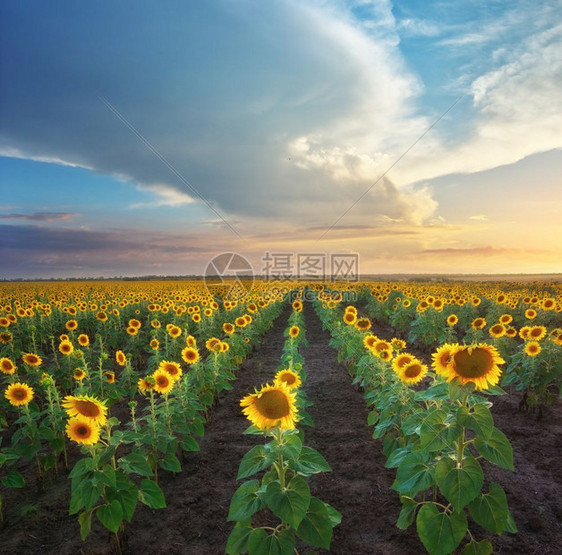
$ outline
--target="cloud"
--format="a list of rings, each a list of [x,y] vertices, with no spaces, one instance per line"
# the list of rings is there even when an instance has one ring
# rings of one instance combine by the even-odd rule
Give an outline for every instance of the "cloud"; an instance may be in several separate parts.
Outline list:
[[[444,248],[426,249],[417,253],[417,255],[424,256],[442,256],[454,258],[473,257],[495,257],[499,256],[528,255],[547,254],[552,251],[541,249],[524,249],[510,248],[494,247],[489,245],[482,247],[454,248]]]
[[[136,188],[141,191],[152,193],[156,197],[153,202],[133,203],[128,207],[134,209],[139,208],[149,208],[163,206],[177,207],[186,205],[195,202],[193,198],[185,193],[165,184],[154,184],[152,185],[136,185]]]
[[[17,213],[0,214],[0,219],[11,220],[42,221],[44,222],[63,221],[69,221],[80,215],[79,213],[63,212],[36,212],[32,213],[27,213],[23,214]]]
[[[479,214],[481,215],[477,215],[469,216],[470,221],[471,220],[480,221],[486,221],[489,219],[487,215]]]

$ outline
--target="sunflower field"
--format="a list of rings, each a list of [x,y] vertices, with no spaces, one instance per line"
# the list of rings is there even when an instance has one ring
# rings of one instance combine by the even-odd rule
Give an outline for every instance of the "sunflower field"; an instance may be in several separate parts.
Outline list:
[[[430,553],[555,552],[562,543],[562,476],[559,468],[562,368],[562,287],[557,283],[375,281],[346,283],[256,281],[248,293],[236,296],[226,287],[206,288],[202,281],[5,283],[0,285],[0,484],[0,546],[9,553],[155,553],[165,551],[175,553]]]

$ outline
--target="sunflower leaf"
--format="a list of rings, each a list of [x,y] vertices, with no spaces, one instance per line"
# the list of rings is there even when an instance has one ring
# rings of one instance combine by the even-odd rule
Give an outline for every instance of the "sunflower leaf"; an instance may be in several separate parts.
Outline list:
[[[429,458],[425,453],[414,452],[405,456],[398,467],[395,481],[392,485],[391,488],[399,492],[400,494],[412,497],[417,493],[426,489],[433,485],[434,481],[433,470],[429,465]]]
[[[330,472],[331,468],[329,464],[319,452],[312,448],[305,446],[303,446],[297,460],[294,462],[294,466],[297,471],[305,476],[309,476],[316,473],[325,472]]]
[[[426,503],[419,510],[416,522],[417,530],[419,536],[427,551],[433,555],[446,555],[454,551],[460,543],[466,534],[468,528],[466,515],[462,512],[457,512],[450,514],[440,512],[435,503]]]
[[[255,513],[264,507],[264,502],[259,492],[260,484],[258,480],[252,480],[242,484],[237,490],[232,497],[229,511],[227,521],[240,521],[249,519]]]
[[[82,511],[78,516],[78,520],[80,527],[80,533],[82,541],[84,541],[91,531],[91,527],[92,511],[88,510],[89,511]]]
[[[314,546],[326,549],[329,549],[332,536],[332,525],[328,511],[324,503],[316,498],[312,497],[307,511],[297,530],[297,535],[303,540]]]
[[[164,495],[159,486],[153,481],[144,479],[141,483],[141,488],[139,491],[139,499],[148,506],[153,509],[165,508],[166,506]]]
[[[247,546],[249,537],[253,531],[248,522],[238,522],[229,536],[226,547],[226,551],[227,555],[237,555],[248,552],[248,548]]]
[[[274,454],[269,451],[262,445],[257,445],[245,454],[240,464],[240,465],[237,477],[238,480],[246,478],[266,468],[271,465],[275,458]]]
[[[447,457],[440,459],[436,466],[435,475],[437,484],[441,492],[445,497],[453,506],[456,511],[459,511],[474,499],[475,499],[480,492],[483,482],[483,473],[479,463],[474,457],[470,456],[463,460],[462,467],[458,469],[456,462]]]
[[[469,504],[469,508],[472,518],[482,527],[494,533],[501,534],[508,526],[509,508],[508,510],[507,499],[504,490],[496,483],[491,483],[488,494],[482,494]]]
[[[153,475],[153,472],[148,462],[145,454],[139,450],[133,450],[130,454],[118,460],[119,466],[126,472],[130,474],[136,474],[148,477]]]
[[[25,479],[18,471],[14,470],[10,470],[7,475],[2,478],[1,482],[4,487],[9,488],[20,488],[24,487],[25,483]]]
[[[293,528],[297,529],[305,515],[310,503],[311,496],[308,484],[303,476],[295,475],[285,488],[282,488],[278,481],[271,482],[267,487],[265,494],[265,502],[275,515],[291,525]]]
[[[470,429],[485,439],[489,438],[492,433],[494,428],[492,415],[489,409],[484,404],[480,403],[475,405],[472,412],[469,412],[469,409],[463,406],[459,407],[457,414],[457,421],[460,425]]]
[[[96,511],[96,515],[100,521],[106,528],[115,533],[118,531],[123,519],[123,512],[121,504],[117,500],[113,500],[111,503],[100,506]]]
[[[510,443],[506,436],[497,428],[494,427],[489,437],[485,439],[478,435],[474,438],[474,446],[485,459],[503,468],[514,470],[513,461],[513,451]]]
[[[462,551],[462,555],[492,555],[493,551],[491,543],[487,540],[483,540],[478,542],[472,540],[470,543],[466,544]]]

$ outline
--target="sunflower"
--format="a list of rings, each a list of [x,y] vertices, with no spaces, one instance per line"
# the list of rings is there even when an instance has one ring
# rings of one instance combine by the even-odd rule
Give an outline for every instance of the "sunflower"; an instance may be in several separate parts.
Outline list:
[[[111,371],[107,371],[102,374],[105,376],[106,383],[113,384],[115,381],[115,373]]]
[[[378,339],[374,344],[371,350],[372,350],[374,354],[378,355],[383,351],[388,350],[392,351],[392,347],[390,343],[384,340],[383,340]]]
[[[294,429],[297,420],[296,395],[285,385],[281,383],[274,385],[265,384],[260,390],[248,395],[241,400],[240,404],[243,408],[242,412],[255,426],[262,430],[266,430],[278,426],[283,430],[290,429]]]
[[[8,358],[4,357],[0,359],[0,371],[5,374],[14,374],[17,368],[16,365]]]
[[[398,352],[406,348],[406,343],[404,340],[397,338],[393,338],[391,341],[391,345],[394,351]]]
[[[433,304],[433,307],[436,311],[441,312],[443,309],[444,305],[444,301],[441,299],[436,299]]]
[[[220,352],[226,352],[228,351],[230,347],[228,343],[220,341]]]
[[[214,337],[212,337],[206,341],[205,345],[207,349],[208,350],[212,352],[213,351],[217,351],[216,347],[220,342],[219,338]]]
[[[393,370],[397,373],[404,367],[415,360],[416,360],[414,356],[408,353],[403,353],[396,356],[396,357],[393,361],[392,366]]]
[[[63,341],[69,341],[70,339],[68,335],[66,334],[62,334],[59,336],[59,340],[62,342]]]
[[[7,344],[13,341],[13,335],[9,332],[4,332],[0,333],[0,342],[3,344]]]
[[[452,314],[447,317],[447,324],[450,326],[455,326],[458,322],[458,317],[454,314]]]
[[[356,316],[357,314],[357,308],[352,305],[348,305],[345,309],[346,314],[348,312],[355,314]]]
[[[363,339],[363,343],[366,348],[370,350],[374,347],[374,345],[379,339],[378,337],[372,334],[366,334]]]
[[[452,356],[451,361],[444,370],[437,369],[437,373],[447,378],[448,383],[457,377],[463,385],[469,382],[474,382],[476,390],[481,390],[498,383],[501,371],[498,365],[505,362],[500,356],[496,348],[486,344],[479,344],[470,346],[462,346],[457,349]]]
[[[242,317],[239,317],[235,319],[235,325],[242,328],[246,326],[247,324],[246,320]]]
[[[108,317],[106,313],[104,312],[98,312],[96,315],[97,320],[103,322],[107,321]]]
[[[385,361],[388,361],[392,359],[392,351],[389,349],[383,349],[379,351],[378,350],[377,356],[381,359]]]
[[[72,331],[78,328],[78,323],[76,320],[72,319],[66,322],[65,326],[67,330]]]
[[[151,326],[155,329],[159,329],[161,326],[161,324],[159,320],[155,319],[154,318],[151,322]]]
[[[302,382],[300,376],[296,373],[290,369],[283,369],[278,372],[275,376],[275,384],[278,385],[281,381],[290,390],[298,388]]]
[[[130,319],[128,323],[128,327],[132,327],[138,329],[140,329],[141,325],[141,323],[139,320],[135,319]]]
[[[343,320],[344,322],[349,325],[355,325],[357,318],[356,314],[350,311],[344,313]]]
[[[516,329],[512,327],[508,327],[506,331],[506,337],[508,337],[513,338],[517,336],[517,331]]]
[[[81,381],[85,379],[86,375],[86,373],[83,369],[79,368],[76,368],[73,375],[73,379],[77,381]]]
[[[90,420],[100,426],[105,425],[107,418],[106,419],[107,408],[104,403],[91,396],[76,396],[68,395],[63,400],[62,405],[70,417],[79,417]]]
[[[533,309],[527,309],[525,312],[525,317],[528,319],[533,319],[537,316],[537,312]]]
[[[460,347],[458,344],[445,344],[440,346],[434,354],[432,354],[432,365],[436,372],[439,374],[446,372],[448,367],[452,360],[452,358],[455,353]]]
[[[152,375],[154,382],[153,389],[157,392],[161,394],[166,395],[172,391],[175,381],[168,372],[160,368],[158,368]]]
[[[551,310],[555,309],[556,305],[556,302],[554,298],[544,298],[542,302],[542,306],[543,310]]]
[[[476,330],[480,329],[483,329],[487,324],[486,320],[483,318],[479,317],[479,318],[474,319],[471,324],[472,329]]]
[[[427,365],[422,364],[419,360],[415,359],[410,362],[400,367],[397,373],[399,378],[403,382],[411,385],[415,384],[419,382],[424,378],[428,371]]]
[[[22,359],[25,364],[31,366],[40,366],[42,363],[42,358],[39,356],[33,353],[27,353],[22,356]]]
[[[168,333],[173,339],[178,338],[182,333],[182,329],[177,326],[173,325],[173,327],[172,325],[168,331]]]
[[[499,319],[499,322],[503,324],[510,324],[513,320],[513,319],[512,315],[508,314],[502,314]]]
[[[148,392],[152,389],[153,389],[154,384],[154,380],[151,376],[147,376],[147,377],[139,379],[137,385],[138,388],[143,394]]]
[[[99,440],[99,427],[90,419],[82,417],[75,417],[70,418],[66,426],[66,433],[70,439],[80,444],[87,445],[95,445]]]
[[[168,373],[168,374],[175,382],[181,377],[183,372],[179,364],[174,362],[166,361],[161,361],[158,367],[158,370],[163,370]]]
[[[0,326],[5,328],[9,327],[11,323],[9,319],[5,317],[0,317]]]
[[[538,355],[541,351],[542,350],[540,344],[536,341],[530,341],[526,343],[524,350],[525,354],[529,356],[534,356]]]
[[[358,318],[355,324],[355,328],[361,331],[366,331],[370,329],[372,325],[371,321],[367,317]]]
[[[153,338],[149,343],[150,347],[154,350],[158,350],[160,345],[158,339]]]
[[[296,300],[292,303],[292,307],[295,312],[301,312],[303,308],[303,304],[302,301],[298,300]]]
[[[547,332],[547,330],[545,326],[533,326],[530,330],[527,338],[532,340],[539,341],[545,337]]]
[[[196,340],[194,336],[193,335],[190,335],[186,336],[186,345],[189,347],[196,347]]]
[[[524,326],[520,328],[519,333],[519,337],[525,340],[529,338],[529,334],[531,330],[531,327],[529,326]]]
[[[296,338],[300,334],[300,330],[299,326],[291,326],[291,328],[289,330],[289,336],[292,338]]]
[[[130,326],[126,328],[126,333],[131,336],[136,336],[138,333],[139,329],[131,326]]]
[[[196,348],[192,347],[185,347],[181,352],[182,359],[188,364],[193,364],[198,362],[200,357],[199,352]]]
[[[5,398],[9,401],[11,405],[16,406],[25,406],[32,400],[34,396],[34,392],[31,387],[24,383],[15,383],[9,385],[5,392]]]
[[[230,334],[234,333],[235,329],[235,327],[232,323],[226,322],[223,325],[222,330],[223,328],[223,332],[230,335]]]
[[[115,357],[116,361],[119,366],[125,366],[126,360],[126,356],[122,350],[118,350],[117,352],[116,350]]]
[[[506,329],[504,325],[500,323],[499,323],[490,327],[488,331],[489,331],[490,336],[494,337],[495,338],[499,338],[505,335]]]
[[[202,322],[201,321],[201,317],[199,313],[196,313],[192,315],[192,321],[196,323]]]
[[[89,345],[89,339],[88,335],[84,334],[80,334],[78,337],[78,342],[81,346],[85,347]]]
[[[74,347],[70,341],[62,341],[59,345],[58,349],[62,354],[66,356],[70,355],[74,351]]]

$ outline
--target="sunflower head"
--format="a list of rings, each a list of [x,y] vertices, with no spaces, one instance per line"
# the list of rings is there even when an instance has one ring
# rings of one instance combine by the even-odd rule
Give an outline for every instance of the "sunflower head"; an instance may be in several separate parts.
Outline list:
[[[348,325],[353,325],[356,323],[357,319],[356,313],[355,313],[351,311],[346,311],[343,317],[344,324],[345,323]]]
[[[125,366],[126,361],[126,357],[125,353],[121,350],[117,350],[115,354],[115,359],[118,365],[121,366]]]
[[[532,326],[528,334],[527,339],[538,341],[542,340],[546,335],[548,329],[544,326]]]
[[[86,372],[81,368],[76,368],[73,375],[73,379],[77,381],[81,381],[85,379],[86,375]]]
[[[14,374],[16,369],[17,369],[16,365],[8,358],[4,357],[0,359],[0,370],[2,373],[10,375],[10,374]]]
[[[282,382],[290,390],[298,388],[302,382],[300,376],[296,373],[290,369],[283,369],[276,373],[275,378],[275,384],[278,385]]]
[[[41,365],[42,363],[42,358],[39,356],[33,353],[27,353],[22,356],[22,358],[23,362],[27,365],[36,367]]]
[[[454,314],[452,314],[447,317],[447,324],[450,326],[455,326],[458,322],[458,317]]]
[[[79,416],[70,418],[66,426],[66,432],[69,438],[79,444],[86,445],[95,445],[99,440],[99,427],[93,420]]]
[[[393,370],[398,374],[402,368],[408,364],[416,360],[414,356],[408,353],[402,353],[397,355],[393,361],[392,366]]]
[[[179,364],[174,362],[166,361],[161,361],[158,368],[167,372],[170,377],[175,381],[181,378],[183,372]]]
[[[480,344],[476,345],[459,347],[453,355],[451,361],[443,375],[447,376],[447,381],[451,381],[455,378],[459,378],[463,385],[469,382],[473,382],[476,390],[481,390],[485,389],[491,385],[495,385],[499,382],[499,378],[501,371],[498,365],[505,362],[500,356],[496,348],[486,344]]]
[[[501,337],[505,335],[506,329],[504,325],[500,323],[497,323],[489,328],[489,333],[491,337],[497,338]]]
[[[369,318],[364,317],[357,319],[357,320],[355,324],[355,328],[361,331],[366,331],[370,329],[372,325],[371,320],[370,322]]]
[[[106,383],[112,384],[115,383],[115,373],[112,371],[106,371],[102,374],[105,378]]]
[[[80,334],[78,337],[78,343],[83,347],[85,347],[89,345],[89,339],[88,335],[84,334]]]
[[[455,353],[460,347],[458,344],[445,344],[440,346],[434,354],[432,354],[432,365],[435,370],[437,374],[444,375],[447,373],[449,364],[452,362],[452,358]]]
[[[74,348],[71,342],[67,340],[65,340],[60,343],[58,348],[61,353],[66,356],[71,355],[74,350]]]
[[[397,373],[401,381],[410,385],[415,384],[419,382],[424,378],[428,371],[427,366],[422,363],[418,360],[414,358],[414,359],[400,367]]]
[[[152,389],[154,385],[154,381],[152,377],[146,377],[144,378],[140,378],[138,381],[137,386],[140,391],[144,394],[148,392]]]
[[[289,330],[289,336],[292,338],[296,338],[300,334],[300,330],[299,326],[291,326],[291,328]]]
[[[529,356],[533,357],[538,355],[541,351],[542,350],[540,345],[538,341],[528,341],[525,345],[524,351],[527,356]]]
[[[92,421],[97,425],[102,426],[106,423],[107,417],[107,408],[102,401],[90,396],[75,396],[69,395],[64,398],[62,405],[70,417],[81,417]]]
[[[483,318],[479,317],[479,318],[474,319],[471,324],[472,329],[483,329],[487,324],[486,320]]]
[[[240,404],[243,408],[242,412],[255,426],[262,430],[267,430],[272,428],[278,426],[283,430],[295,428],[297,418],[296,395],[287,386],[282,383],[272,385],[266,384],[260,390],[248,395],[241,400]]]
[[[200,357],[199,352],[196,348],[187,346],[181,352],[182,359],[188,364],[192,364],[197,363]]]
[[[223,332],[230,335],[230,334],[234,333],[235,329],[235,327],[232,323],[226,322],[223,325]]]
[[[32,400],[34,396],[34,392],[31,387],[24,383],[15,383],[9,385],[5,392],[5,397],[9,402],[13,406],[24,406],[28,404]]]
[[[154,382],[153,389],[157,392],[164,395],[168,394],[172,391],[175,381],[168,373],[168,372],[160,368],[158,368],[152,375]]]

